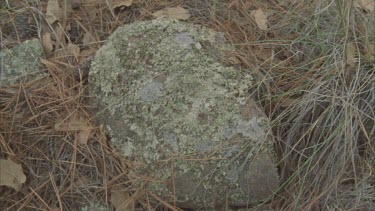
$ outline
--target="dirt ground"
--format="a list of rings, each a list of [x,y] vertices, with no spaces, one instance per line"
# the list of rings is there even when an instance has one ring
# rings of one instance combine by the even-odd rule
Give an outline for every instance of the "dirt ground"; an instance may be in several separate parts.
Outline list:
[[[245,210],[375,210],[375,126],[375,28],[374,1],[370,0],[159,0],[2,0],[0,4],[0,42],[2,50],[9,49],[27,40],[38,39],[42,42],[44,51],[42,77],[36,78],[26,78],[18,82],[0,87],[0,161],[8,160],[7,165],[23,166],[18,175],[12,175],[16,181],[24,174],[26,179],[17,189],[4,185],[0,185],[0,210],[108,210],[182,210],[171,203],[164,201],[155,194],[135,185],[134,180],[148,181],[148,177],[129,178],[128,172],[136,163],[121,158],[109,146],[105,131],[90,112],[88,101],[87,81],[90,64],[95,53],[106,41],[117,27],[138,21],[150,20],[163,16],[206,26],[224,34],[236,50],[227,53],[229,60],[228,65],[249,69],[257,82],[249,91],[266,113],[271,122],[278,156],[278,168],[282,183],[279,189],[269,200],[238,209]],[[0,176],[5,176],[5,167],[1,166]]]

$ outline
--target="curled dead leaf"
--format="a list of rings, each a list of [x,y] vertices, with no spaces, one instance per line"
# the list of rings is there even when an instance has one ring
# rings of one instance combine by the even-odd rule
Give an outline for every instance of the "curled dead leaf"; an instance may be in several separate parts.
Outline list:
[[[280,106],[285,108],[291,106],[291,105],[295,105],[297,101],[297,99],[293,98],[285,98],[281,100],[281,102]]]
[[[263,10],[259,8],[259,9],[251,11],[251,15],[253,16],[258,27],[262,30],[266,30],[268,29],[267,22],[268,22],[267,17],[263,11]]]
[[[84,35],[83,39],[82,40],[83,44],[87,45],[92,43],[96,41],[95,40],[93,36],[90,32],[86,32]]]
[[[53,50],[53,46],[51,36],[51,34],[47,32],[48,33],[43,34],[42,39],[42,43],[44,51],[47,55],[51,54]]]
[[[230,57],[229,58],[229,62],[233,65],[241,64],[241,60],[236,56],[232,56]]]
[[[367,11],[370,12],[374,12],[375,6],[375,1],[373,0],[357,0],[356,2],[356,6],[362,8],[362,9]]]
[[[111,3],[112,9],[116,9],[116,8],[124,6],[127,7],[131,6],[133,2],[133,0],[112,0]]]
[[[22,184],[26,181],[26,177],[24,173],[23,172],[22,167],[21,165],[16,163],[11,160],[6,160],[0,159],[0,186],[3,185],[14,188],[17,191],[21,190],[20,189]]]
[[[54,126],[55,130],[60,131],[78,131],[88,127],[89,125],[88,121],[85,118],[81,117],[73,117],[66,120],[60,120],[56,122]]]
[[[61,9],[57,0],[49,0],[47,5],[46,20],[49,24],[53,24],[55,21],[60,20],[60,19],[63,15],[62,8]]]
[[[77,141],[78,143],[83,145],[87,144],[89,138],[91,134],[91,127],[87,127],[89,128],[85,128],[79,131],[78,132],[76,136]]]
[[[88,120],[82,117],[76,117],[72,118],[67,119],[69,120],[63,121],[58,121],[55,125],[55,130],[60,131],[75,131],[76,133],[75,137],[76,141],[80,144],[87,144],[89,138],[91,134],[93,128],[92,127]]]
[[[100,125],[100,135],[99,139],[103,146],[105,146],[106,149],[110,147],[108,145],[107,143],[107,139],[104,127],[102,126],[104,125]]]
[[[190,15],[189,11],[179,6],[175,7],[167,8],[165,8],[161,10],[157,11],[152,14],[153,16],[159,18],[157,17],[162,17],[173,18],[181,20],[187,20],[190,16]]]
[[[76,45],[72,44],[68,44],[66,47],[55,51],[52,56],[54,58],[60,58],[69,57],[74,56],[72,57],[78,58],[78,57],[80,53],[80,48]]]
[[[116,211],[123,211],[132,210],[131,208],[133,207],[133,203],[129,203],[130,195],[128,191],[124,190],[119,186],[118,186],[111,188],[111,202],[114,207],[115,207]]]
[[[356,44],[351,42],[352,43],[348,43],[346,49],[346,64],[351,68],[355,68],[358,61],[358,57],[357,52],[358,52]]]

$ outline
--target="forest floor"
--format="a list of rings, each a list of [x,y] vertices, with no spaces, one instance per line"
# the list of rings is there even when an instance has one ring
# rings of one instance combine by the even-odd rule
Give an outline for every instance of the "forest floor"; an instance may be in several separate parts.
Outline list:
[[[25,80],[18,83],[0,87],[0,160],[10,160],[15,167],[20,164],[26,180],[18,190],[5,186],[0,186],[0,210],[78,210],[82,208],[93,210],[90,206],[114,207],[118,210],[181,210],[144,189],[132,187],[127,175],[133,164],[120,158],[108,145],[104,129],[93,120],[87,101],[87,73],[91,59],[117,27],[134,22],[154,19],[162,15],[205,26],[225,34],[236,50],[228,52],[232,65],[250,70],[258,83],[250,90],[258,104],[267,114],[272,124],[279,171],[282,183],[271,199],[247,208],[254,210],[375,210],[375,18],[374,0],[135,0],[7,0],[0,2],[0,33],[1,49],[6,49],[30,39],[41,39],[45,55],[41,60],[44,67],[43,72],[48,74],[43,79]],[[22,176],[14,175],[16,181]],[[0,176],[5,176],[3,169]]]

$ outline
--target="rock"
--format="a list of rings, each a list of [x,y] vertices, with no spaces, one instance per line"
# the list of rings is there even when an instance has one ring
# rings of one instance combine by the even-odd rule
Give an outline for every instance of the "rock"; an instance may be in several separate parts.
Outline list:
[[[117,29],[109,39],[108,43],[97,52],[90,71],[89,81],[92,98],[91,102],[99,121],[105,125],[111,139],[110,144],[124,156],[137,162],[137,166],[130,172],[129,177],[153,178],[143,181],[139,181],[139,185],[146,184],[147,188],[167,201],[174,202],[182,208],[201,209],[214,209],[221,206],[226,202],[231,206],[241,206],[257,202],[270,196],[278,187],[279,182],[276,166],[273,161],[274,157],[272,138],[269,134],[267,118],[248,95],[247,90],[254,84],[249,70],[240,70],[223,65],[223,50],[228,50],[232,47],[226,43],[223,35],[206,28],[174,20],[158,19],[157,20],[135,23]]]
[[[43,55],[43,50],[42,45],[39,40],[33,39],[34,40],[29,40],[22,43],[16,46],[11,49],[4,49],[0,54],[0,85],[13,83],[23,77],[36,72],[40,71],[41,66],[40,59]]]

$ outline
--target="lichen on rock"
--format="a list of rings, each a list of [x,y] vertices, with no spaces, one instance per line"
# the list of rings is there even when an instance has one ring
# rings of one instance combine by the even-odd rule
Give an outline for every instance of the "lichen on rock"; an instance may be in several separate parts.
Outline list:
[[[13,83],[25,76],[35,73],[40,71],[41,66],[40,59],[43,54],[43,50],[42,45],[39,40],[35,39],[32,40],[28,40],[10,49],[4,49],[0,53],[0,85]]]
[[[167,19],[157,19],[128,25],[119,28],[111,36],[107,44],[98,51],[92,65],[89,79],[92,98],[92,106],[96,108],[98,120],[106,126],[113,147],[125,156],[143,164],[132,170],[131,174],[142,175],[153,178],[155,182],[147,182],[147,188],[168,201],[174,201],[181,207],[198,209],[203,207],[212,208],[227,200],[230,206],[242,206],[269,197],[278,186],[277,168],[273,161],[272,139],[268,132],[267,120],[264,115],[248,95],[247,91],[254,83],[250,70],[241,70],[224,65],[224,51],[232,48],[226,43],[223,35],[204,27]]]

